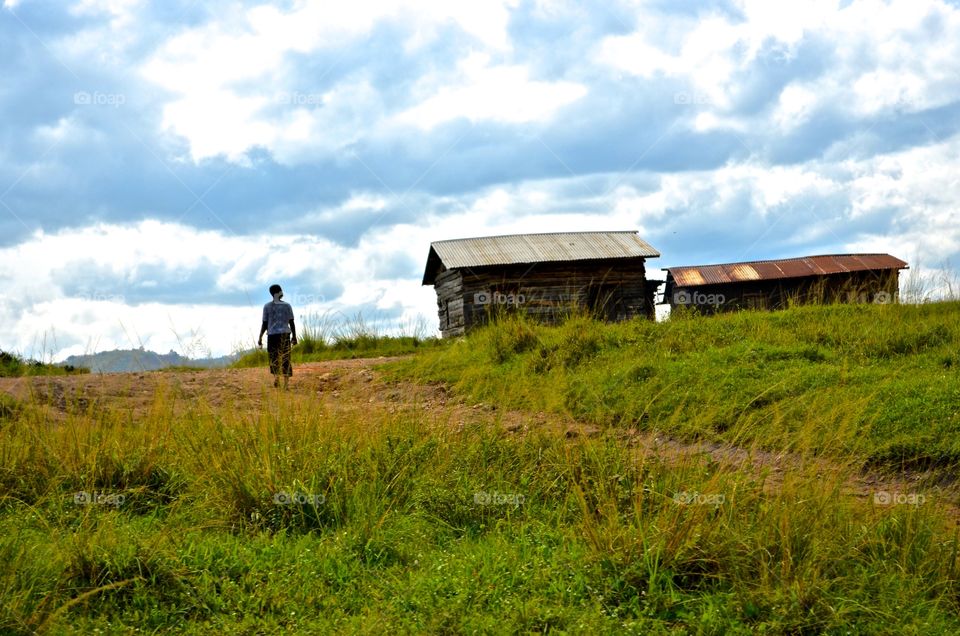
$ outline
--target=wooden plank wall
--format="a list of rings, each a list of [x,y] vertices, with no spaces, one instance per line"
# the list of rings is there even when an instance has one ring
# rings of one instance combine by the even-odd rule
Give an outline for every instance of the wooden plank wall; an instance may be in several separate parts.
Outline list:
[[[686,292],[691,301],[697,293],[701,301],[705,297],[722,295],[724,301],[716,307],[693,302],[701,313],[713,313],[743,309],[779,309],[795,303],[895,302],[898,295],[899,285],[899,272],[895,270],[879,270],[785,280],[759,281],[674,288],[669,287],[665,293],[665,301],[675,307],[676,292]]]
[[[467,329],[485,322],[497,311],[522,311],[532,318],[546,322],[555,322],[573,313],[585,310],[592,312],[600,318],[612,321],[624,320],[638,316],[653,317],[653,293],[656,287],[645,279],[644,258],[634,258],[487,267],[444,271],[437,276],[435,286],[441,330],[444,337],[462,335]]]
[[[463,294],[463,277],[460,270],[445,270],[438,274],[434,284],[437,297],[439,325],[443,337],[453,337],[463,335],[465,328]]]

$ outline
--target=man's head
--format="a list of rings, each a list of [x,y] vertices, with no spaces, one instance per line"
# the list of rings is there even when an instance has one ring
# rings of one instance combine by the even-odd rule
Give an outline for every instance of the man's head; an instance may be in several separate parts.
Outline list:
[[[277,284],[272,284],[269,289],[269,293],[276,299],[282,298],[283,294],[281,286]]]

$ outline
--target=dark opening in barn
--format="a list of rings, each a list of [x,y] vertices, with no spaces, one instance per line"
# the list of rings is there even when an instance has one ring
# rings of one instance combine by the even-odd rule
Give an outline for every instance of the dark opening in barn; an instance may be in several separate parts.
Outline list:
[[[619,321],[639,316],[654,318],[654,292],[662,281],[647,281],[644,259],[659,257],[659,253],[633,231],[596,232],[525,234],[436,241],[431,243],[422,284],[435,286],[441,332],[444,337],[461,335],[471,328],[484,323],[498,312],[517,311],[544,322],[554,322],[577,311],[585,310],[604,320]]]
[[[710,313],[743,309],[780,309],[790,304],[852,302],[888,303],[897,301],[899,288],[899,270],[907,268],[907,263],[887,254],[847,254],[843,255],[825,255],[773,260],[666,268],[667,276],[663,302],[673,307],[681,306],[694,307],[701,312]]]

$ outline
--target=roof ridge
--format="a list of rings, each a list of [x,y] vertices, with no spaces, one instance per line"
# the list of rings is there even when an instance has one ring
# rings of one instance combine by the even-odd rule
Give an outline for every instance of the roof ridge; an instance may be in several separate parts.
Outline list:
[[[511,238],[537,236],[553,236],[583,234],[639,234],[639,230],[587,230],[583,231],[545,232],[511,234],[499,235],[480,236],[449,239],[444,239],[436,241],[432,241],[431,245],[438,243],[445,243],[449,242],[503,238]]]
[[[695,268],[742,265],[750,265],[760,263],[772,263],[786,261],[796,261],[814,258],[837,257],[887,256],[905,263],[903,260],[888,253],[880,252],[864,252],[862,253],[847,253],[819,254],[794,257],[763,259],[748,261],[740,261],[717,263],[690,265],[681,265],[666,267],[661,267],[662,270]]]

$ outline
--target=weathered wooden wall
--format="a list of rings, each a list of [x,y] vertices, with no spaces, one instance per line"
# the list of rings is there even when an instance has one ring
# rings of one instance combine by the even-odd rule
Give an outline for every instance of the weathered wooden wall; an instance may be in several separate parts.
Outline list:
[[[443,337],[451,337],[463,335],[464,327],[463,277],[460,270],[455,269],[443,271],[437,275],[434,285],[437,296],[439,326]]]
[[[646,280],[644,258],[631,258],[520,265],[481,267],[442,271],[435,280],[441,333],[445,337],[462,335],[469,328],[485,323],[493,314],[503,311],[521,311],[532,318],[545,322],[555,322],[570,314],[586,310],[605,320],[618,321],[640,316],[652,318],[654,310],[654,294],[658,283]]]

